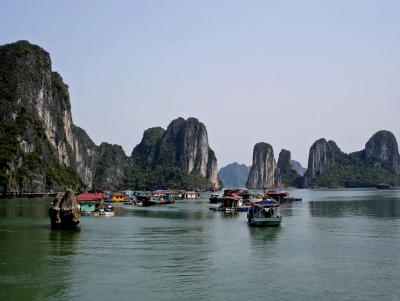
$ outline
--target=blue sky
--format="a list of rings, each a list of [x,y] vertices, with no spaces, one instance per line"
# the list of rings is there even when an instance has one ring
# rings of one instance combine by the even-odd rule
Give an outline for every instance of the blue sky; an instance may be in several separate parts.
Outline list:
[[[144,130],[153,126],[167,126],[170,121],[178,117],[197,117],[207,126],[211,148],[215,150],[220,167],[234,161],[251,164],[253,144],[262,141],[272,144],[277,156],[281,148],[290,149],[293,157],[306,165],[309,147],[317,139],[323,137],[336,141],[344,152],[360,150],[372,134],[381,129],[392,130],[398,139],[400,135],[400,1],[125,1],[0,1],[0,44],[23,39],[41,46],[51,53],[54,70],[58,71],[69,86],[74,122],[85,129],[97,144],[103,141],[122,145],[128,155],[140,140]]]

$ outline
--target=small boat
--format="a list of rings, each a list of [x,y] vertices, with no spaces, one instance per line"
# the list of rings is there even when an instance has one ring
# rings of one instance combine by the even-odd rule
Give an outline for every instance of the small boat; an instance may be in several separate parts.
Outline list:
[[[171,204],[175,203],[175,200],[173,199],[166,199],[162,196],[155,196],[151,195],[141,201],[142,202],[142,206],[146,206],[145,207],[157,205]]]
[[[280,189],[277,189],[273,190],[269,190],[265,192],[264,191],[264,195],[263,199],[270,199],[274,200],[280,204],[303,201],[302,200],[302,198],[297,198],[289,197],[289,193]]]
[[[382,184],[379,184],[375,187],[378,189],[390,189],[391,187],[391,186],[385,183],[380,183]]]
[[[115,212],[113,212],[113,207],[110,205],[106,205],[104,208],[99,211],[99,215],[102,216],[114,216],[115,214]]]
[[[270,199],[265,199],[265,200],[254,202],[250,208],[249,208],[247,216],[248,220],[248,224],[251,226],[278,226],[282,223],[282,218],[279,214],[278,210],[279,204],[277,201]]]
[[[213,211],[222,211],[227,213],[230,212],[237,212],[244,211],[244,212],[248,210],[248,206],[243,206],[243,198],[235,194],[229,194],[231,195],[224,196],[220,198],[221,205],[218,207],[210,207],[209,209]]]
[[[214,193],[210,196],[209,200],[211,204],[218,204],[221,200],[221,198],[219,194],[218,193]]]

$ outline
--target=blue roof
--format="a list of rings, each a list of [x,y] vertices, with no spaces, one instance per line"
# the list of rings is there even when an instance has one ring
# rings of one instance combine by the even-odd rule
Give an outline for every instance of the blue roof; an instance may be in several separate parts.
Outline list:
[[[266,199],[259,201],[255,202],[255,204],[259,205],[268,206],[279,206],[279,203],[274,200],[270,199]]]

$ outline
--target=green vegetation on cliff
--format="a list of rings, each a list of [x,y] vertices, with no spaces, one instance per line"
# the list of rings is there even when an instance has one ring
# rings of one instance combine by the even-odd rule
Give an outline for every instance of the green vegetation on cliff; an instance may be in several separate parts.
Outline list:
[[[315,179],[315,184],[322,187],[337,186],[352,188],[353,187],[373,187],[380,183],[386,183],[391,185],[395,185],[395,177],[391,174],[384,170],[372,167],[373,166],[345,165],[334,165],[326,170],[325,172],[319,175]]]
[[[82,180],[75,171],[60,164],[54,147],[50,145],[46,136],[43,122],[39,117],[35,109],[32,92],[36,84],[41,82],[41,78],[51,70],[51,64],[48,53],[39,47],[23,40],[16,43],[0,46],[0,180],[0,193],[13,192],[41,191],[53,189],[78,188],[83,186]],[[56,74],[49,73],[53,80],[54,88],[60,91],[59,98],[65,98],[65,90],[61,91],[62,78]],[[63,119],[59,114],[56,118],[56,122],[63,126]]]
[[[207,144],[202,145],[201,141],[207,141],[207,134],[204,125],[194,118],[190,118],[186,120],[182,118],[178,118],[170,123],[166,131],[160,127],[151,128],[145,131],[141,142],[133,149],[130,161],[130,167],[128,172],[127,183],[134,188],[139,189],[174,188],[179,189],[206,188],[212,187],[210,180],[212,172],[218,173],[209,164],[216,161],[214,154]],[[199,155],[207,150],[209,155],[206,162],[201,162],[202,158]],[[201,175],[201,164],[206,165],[206,175]],[[188,170],[190,164],[192,164],[192,170]],[[198,149],[191,149],[197,144]]]
[[[378,131],[369,140],[366,144],[363,150],[349,154],[343,153],[332,140],[327,142],[324,138],[317,140],[310,149],[309,163],[306,175],[307,185],[325,186],[362,187],[372,187],[381,183],[385,183],[391,185],[398,185],[400,172],[400,157],[397,142],[395,137],[391,132],[385,131]]]

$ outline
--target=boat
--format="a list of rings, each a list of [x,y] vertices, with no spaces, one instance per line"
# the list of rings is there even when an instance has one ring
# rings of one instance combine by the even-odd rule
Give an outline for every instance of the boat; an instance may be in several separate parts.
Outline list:
[[[181,198],[184,199],[199,199],[200,197],[200,192],[196,191],[183,191],[181,194]]]
[[[153,195],[149,195],[141,200],[142,206],[151,206],[158,205],[171,204],[175,203],[175,200],[173,199],[168,199],[164,198],[164,196]]]
[[[289,193],[280,189],[275,189],[273,190],[269,190],[265,192],[264,191],[264,195],[263,199],[270,199],[274,200],[278,203],[280,204],[287,203],[302,201],[302,198],[297,198],[289,197]]]
[[[376,188],[379,189],[390,189],[391,187],[391,186],[385,183],[381,183],[377,185]]]
[[[247,214],[248,222],[249,226],[278,226],[282,223],[282,218],[279,214],[278,209],[280,204],[276,201],[271,199],[264,199],[264,200],[253,203],[249,209]]]
[[[209,199],[210,203],[213,204],[218,204],[221,200],[221,198],[219,194],[217,193],[212,193]]]
[[[113,207],[110,205],[105,205],[104,207],[99,210],[99,215],[102,216],[114,216],[115,214],[115,212],[113,212]]]
[[[217,207],[210,207],[209,209],[213,211],[222,211],[227,213],[230,212],[247,212],[249,208],[249,206],[244,206],[242,197],[238,195],[232,193],[232,194],[224,196],[220,198],[221,205]]]

